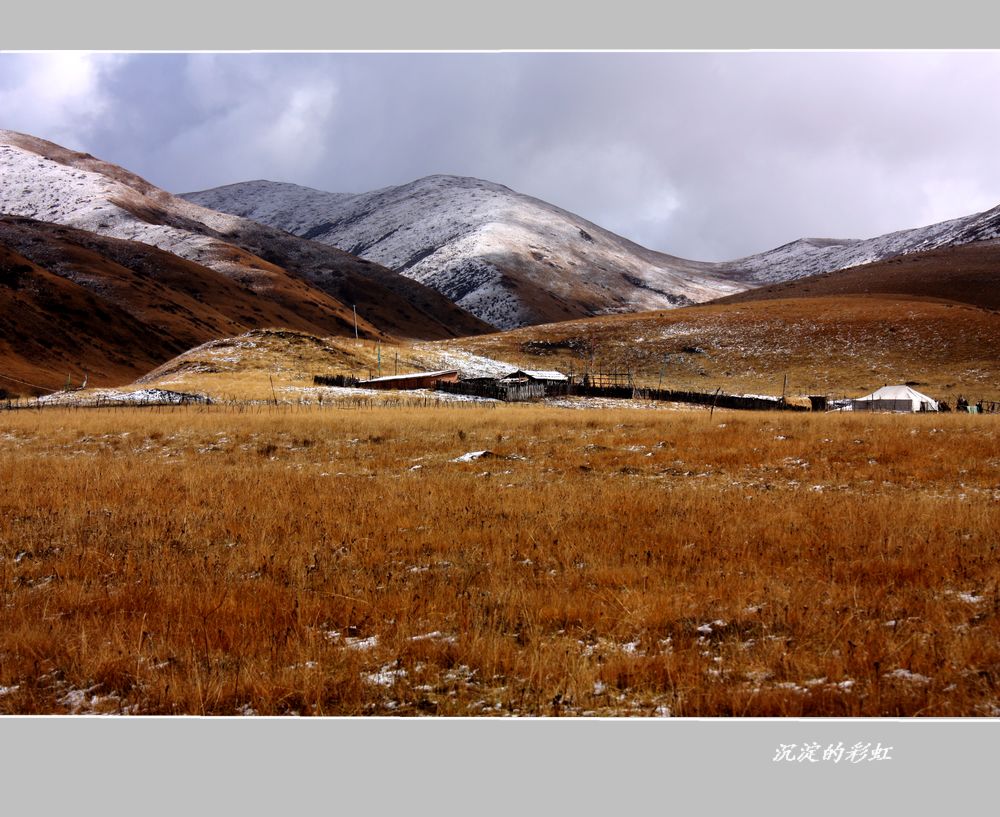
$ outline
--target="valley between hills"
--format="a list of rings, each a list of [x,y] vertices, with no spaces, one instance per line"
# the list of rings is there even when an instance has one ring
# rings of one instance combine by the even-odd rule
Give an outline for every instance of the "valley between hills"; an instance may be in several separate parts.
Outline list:
[[[252,182],[176,197],[117,166],[28,135],[0,132],[0,300],[0,386],[8,395],[37,396],[71,384],[119,388],[159,371],[180,371],[201,345],[270,328],[304,333],[337,350],[330,358],[284,366],[271,377],[295,370],[294,389],[316,374],[388,372],[451,368],[456,355],[494,358],[494,367],[624,370],[642,385],[774,394],[782,383],[789,394],[855,395],[887,382],[912,382],[949,398],[962,393],[997,399],[999,210],[867,240],[806,240],[725,264],[688,261],[641,247],[576,216],[491,182],[441,175],[367,194],[337,194],[271,182]],[[249,355],[242,379],[264,369]],[[239,387],[215,384],[216,394],[240,394]],[[275,340],[264,357],[289,353]],[[466,365],[462,376],[481,374],[484,366]]]
[[[439,391],[381,391],[315,382],[316,375],[357,379],[447,369],[469,378],[494,378],[517,369],[626,373],[634,387],[787,397],[787,407],[806,409],[808,396],[857,397],[885,383],[909,383],[939,399],[1000,401],[999,210],[867,240],[808,239],[723,264],[684,260],[640,247],[583,219],[489,181],[439,175],[370,194],[337,194],[260,181],[178,197],[111,163],[23,134],[1,131],[0,141],[0,713],[13,715],[787,717],[996,717],[1000,711],[1000,589],[996,555],[1000,515],[1000,414],[746,411],[632,397],[558,397],[513,403]]]

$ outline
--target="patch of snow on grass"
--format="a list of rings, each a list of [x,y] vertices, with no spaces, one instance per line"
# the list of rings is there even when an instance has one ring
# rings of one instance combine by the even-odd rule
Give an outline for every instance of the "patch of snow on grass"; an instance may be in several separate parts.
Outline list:
[[[59,704],[69,707],[73,714],[94,714],[102,704],[119,701],[117,695],[102,695],[94,694],[94,690],[98,689],[100,685],[95,685],[85,689],[78,689],[70,690],[57,700]]]
[[[444,369],[457,369],[463,378],[489,377],[501,377],[519,369],[515,365],[462,350],[444,350],[423,344],[414,344],[414,350],[434,356],[435,364]]]
[[[904,668],[898,668],[890,672],[885,673],[884,677],[887,678],[915,683],[921,683],[925,684],[931,682],[930,678],[924,675],[912,672]]]
[[[349,637],[345,639],[345,643],[348,648],[358,650],[365,650],[365,651],[373,649],[378,646],[378,636],[372,636],[365,638],[353,638]]]
[[[349,649],[362,650],[369,650],[375,648],[378,644],[378,636],[374,635],[366,638],[356,637],[343,637],[340,631],[330,630],[324,633],[325,637],[329,640],[337,643],[341,643]]]
[[[496,456],[494,453],[488,450],[484,450],[480,451],[474,451],[468,452],[456,458],[451,460],[451,462],[470,462],[484,458],[488,458]]]
[[[391,665],[385,665],[378,672],[365,674],[365,680],[370,684],[388,687],[392,685],[396,680],[407,677],[406,669],[399,668],[395,668]]]
[[[720,619],[709,623],[703,624],[696,628],[697,632],[707,635],[711,634],[715,628],[724,627],[726,626],[726,622]]]
[[[458,640],[456,636],[443,633],[439,631],[434,631],[429,633],[413,636],[412,636],[410,640],[416,642],[428,640],[440,641],[446,643],[455,644]]]

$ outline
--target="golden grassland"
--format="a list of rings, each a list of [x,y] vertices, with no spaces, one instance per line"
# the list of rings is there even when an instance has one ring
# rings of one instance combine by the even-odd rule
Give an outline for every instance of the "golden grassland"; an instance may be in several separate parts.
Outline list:
[[[971,399],[1000,400],[1000,312],[963,304],[888,295],[829,296],[739,303],[717,303],[656,312],[610,316],[524,328],[496,334],[434,343],[436,349],[461,349],[514,362],[521,367],[582,371],[589,369],[631,371],[640,385],[710,392],[780,394],[787,378],[787,394],[859,397],[883,385],[911,382],[933,397],[953,402],[959,394]]]
[[[1000,422],[996,416],[855,416],[557,409],[533,406],[347,409],[308,407],[217,407],[0,412],[0,713],[46,713],[386,715],[989,716],[1000,714]],[[494,455],[457,463],[459,456],[484,449]]]

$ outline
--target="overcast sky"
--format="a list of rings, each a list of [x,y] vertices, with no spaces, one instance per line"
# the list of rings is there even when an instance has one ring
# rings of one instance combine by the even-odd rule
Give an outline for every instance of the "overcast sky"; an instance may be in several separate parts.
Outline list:
[[[577,53],[145,54],[0,53],[0,127],[31,133],[124,166],[173,193],[262,178],[341,192],[362,192],[437,173],[475,176],[544,199],[654,249],[697,260],[727,260],[771,248],[803,236],[863,238],[977,212],[1000,204],[1000,52],[773,53]]]

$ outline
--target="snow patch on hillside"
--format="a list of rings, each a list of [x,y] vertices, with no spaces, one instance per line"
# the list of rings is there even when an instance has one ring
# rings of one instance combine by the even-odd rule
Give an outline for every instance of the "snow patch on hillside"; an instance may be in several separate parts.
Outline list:
[[[414,352],[427,356],[428,362],[441,369],[458,371],[461,378],[502,377],[518,369],[516,365],[462,350],[447,350],[431,344],[418,343],[413,346]]]
[[[91,389],[71,391],[62,391],[39,397],[36,402],[42,405],[64,405],[68,406],[87,405],[137,405],[141,406],[162,405],[179,405],[197,403],[211,403],[210,398],[202,394],[186,393],[156,388],[147,388],[131,391],[121,391],[110,389]]]

